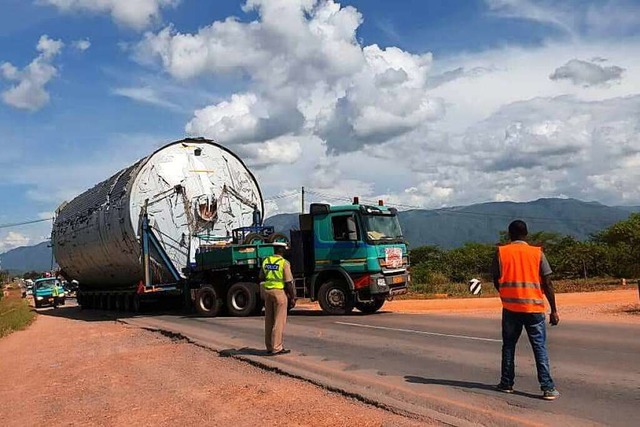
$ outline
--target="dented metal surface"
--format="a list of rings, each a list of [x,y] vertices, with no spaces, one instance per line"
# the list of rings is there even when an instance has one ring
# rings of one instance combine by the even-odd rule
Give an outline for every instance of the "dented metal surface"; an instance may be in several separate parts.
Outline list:
[[[264,212],[263,200],[257,181],[241,160],[226,148],[205,139],[187,139],[169,144],[83,193],[59,208],[52,232],[53,251],[57,261],[66,276],[77,280],[85,286],[134,286],[143,276],[140,258],[139,229],[140,213],[146,202],[151,225],[167,253],[178,269],[182,269],[193,256],[201,235],[219,238],[229,237],[234,228],[251,225],[254,208]],[[160,282],[167,278],[164,271],[158,269],[154,282]]]

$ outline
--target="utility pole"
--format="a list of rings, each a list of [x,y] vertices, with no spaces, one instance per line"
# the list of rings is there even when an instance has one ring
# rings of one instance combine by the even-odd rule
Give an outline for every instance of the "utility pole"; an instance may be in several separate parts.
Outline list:
[[[301,191],[301,213],[304,214],[305,212],[305,190],[304,186],[302,186]]]

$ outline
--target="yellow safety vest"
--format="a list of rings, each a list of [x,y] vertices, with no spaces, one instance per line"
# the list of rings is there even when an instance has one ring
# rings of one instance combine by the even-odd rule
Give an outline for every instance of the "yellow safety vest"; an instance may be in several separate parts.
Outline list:
[[[52,295],[53,297],[57,297],[60,296],[60,291],[57,285],[54,285],[52,289]]]
[[[263,262],[262,267],[265,279],[263,283],[264,289],[285,289],[285,284],[284,277],[285,259],[280,256],[274,256],[276,255],[267,257]]]

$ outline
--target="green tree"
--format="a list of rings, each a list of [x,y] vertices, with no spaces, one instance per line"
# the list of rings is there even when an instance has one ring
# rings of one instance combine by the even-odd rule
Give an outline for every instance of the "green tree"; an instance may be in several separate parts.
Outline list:
[[[606,245],[607,249],[607,255],[610,265],[612,275],[619,277],[640,277],[640,213],[634,213],[627,219],[614,224],[593,236],[593,242]]]
[[[31,271],[23,274],[23,279],[29,279],[34,280],[41,277],[41,273],[36,271]]]
[[[465,282],[476,276],[489,276],[491,273],[491,266],[496,249],[496,245],[477,243],[467,243],[461,247],[450,250],[446,253],[444,262],[447,267],[446,272],[451,280],[455,282]]]

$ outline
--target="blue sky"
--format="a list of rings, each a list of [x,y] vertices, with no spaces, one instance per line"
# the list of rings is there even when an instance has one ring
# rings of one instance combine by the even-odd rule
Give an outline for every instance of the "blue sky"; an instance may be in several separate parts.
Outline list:
[[[530,200],[539,197],[572,197],[612,204],[640,204],[640,191],[636,187],[640,147],[638,138],[639,46],[640,4],[630,1],[557,2],[526,0],[401,0],[397,1],[253,0],[144,0],[124,9],[125,0],[0,0],[0,127],[0,224],[49,216],[58,205],[167,142],[189,135],[204,135],[224,143],[244,157],[258,175],[266,197],[292,193],[303,184],[325,194],[357,194],[369,198],[384,197],[399,204],[429,208],[497,200]],[[0,230],[0,251],[41,240],[49,232],[46,224]],[[37,84],[25,69],[33,60],[54,74]],[[295,210],[296,198],[269,203],[269,214]],[[30,87],[26,92],[12,93],[22,83]],[[185,48],[185,41],[196,42],[196,48]],[[76,42],[88,41],[81,50]]]

